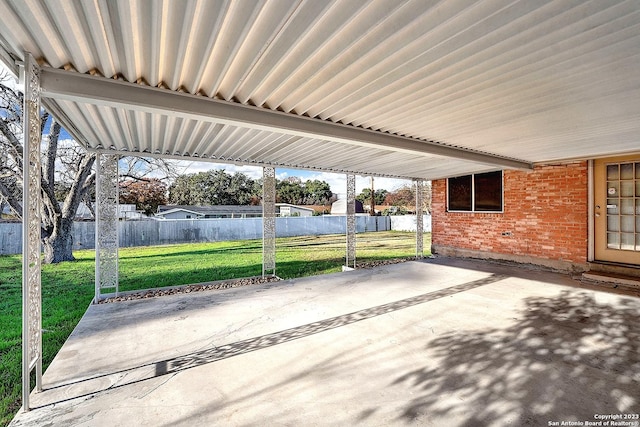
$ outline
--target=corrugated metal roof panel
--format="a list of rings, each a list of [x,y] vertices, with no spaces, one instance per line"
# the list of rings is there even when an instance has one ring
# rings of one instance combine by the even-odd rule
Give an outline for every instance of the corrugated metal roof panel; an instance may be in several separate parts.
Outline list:
[[[541,1],[487,0],[470,1],[378,0],[359,2],[344,0],[144,1],[0,0],[0,13],[3,17],[0,45],[18,60],[26,49],[47,66],[102,76],[325,120],[535,162],[640,151],[640,1],[553,0]],[[47,102],[89,147],[102,147],[131,152],[145,152],[296,166],[419,178],[449,176],[456,172],[485,170],[489,165],[435,156],[415,156],[367,147],[359,147],[234,126],[150,113],[53,99]]]

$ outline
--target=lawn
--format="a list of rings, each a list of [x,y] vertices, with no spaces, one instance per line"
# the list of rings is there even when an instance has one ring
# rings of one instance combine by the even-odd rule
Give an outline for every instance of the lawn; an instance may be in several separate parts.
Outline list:
[[[146,247],[122,248],[119,252],[119,278],[121,291],[145,289],[261,275],[261,262],[262,242],[258,240]],[[79,251],[74,253],[76,261],[42,266],[43,350],[43,369],[48,366],[84,313],[94,294],[95,251]],[[21,405],[21,256],[0,256],[0,360],[0,425],[7,425]],[[324,235],[276,239],[277,275],[282,278],[290,278],[338,272],[343,264],[346,247],[345,235]],[[357,235],[357,262],[410,257],[415,255],[415,233],[391,232],[363,233]],[[430,235],[425,233],[424,247],[429,248]]]

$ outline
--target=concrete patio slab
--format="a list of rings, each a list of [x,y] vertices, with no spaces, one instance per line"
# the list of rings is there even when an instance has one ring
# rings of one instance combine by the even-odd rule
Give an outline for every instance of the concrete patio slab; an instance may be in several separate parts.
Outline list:
[[[44,392],[31,394],[36,409],[18,413],[11,426],[39,425],[111,426],[115,425],[336,426],[365,425],[486,426],[545,426],[565,422],[598,422],[600,417],[640,413],[640,298],[635,294],[584,286],[567,276],[543,271],[469,261],[436,259],[219,291],[203,292],[91,306],[44,375]]]

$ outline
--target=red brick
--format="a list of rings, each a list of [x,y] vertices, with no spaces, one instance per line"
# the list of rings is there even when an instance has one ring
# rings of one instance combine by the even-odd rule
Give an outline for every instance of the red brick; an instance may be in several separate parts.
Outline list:
[[[586,162],[576,162],[568,164],[536,166],[533,171],[504,171],[504,213],[500,214],[446,212],[446,180],[433,181],[432,220],[433,227],[432,240],[434,245],[520,256],[530,256],[546,259],[585,263],[587,258],[587,241],[588,237],[587,218],[588,180]],[[502,232],[511,232],[512,236],[502,236]]]

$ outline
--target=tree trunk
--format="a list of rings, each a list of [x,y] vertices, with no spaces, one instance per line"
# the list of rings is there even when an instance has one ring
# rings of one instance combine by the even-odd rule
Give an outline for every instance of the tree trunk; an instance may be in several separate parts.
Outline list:
[[[48,264],[75,260],[72,252],[73,246],[73,240],[72,229],[73,221],[67,221],[57,218],[52,233],[43,239],[45,257],[44,262]]]

